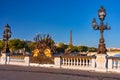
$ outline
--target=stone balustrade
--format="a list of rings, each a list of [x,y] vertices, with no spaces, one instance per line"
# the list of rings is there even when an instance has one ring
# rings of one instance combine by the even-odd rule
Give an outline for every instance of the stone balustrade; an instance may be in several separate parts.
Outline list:
[[[20,55],[22,56],[18,55],[13,55],[15,56],[7,56],[8,60],[7,58],[7,64],[20,65],[22,65],[29,66],[30,62],[29,61],[29,56]]]
[[[112,72],[119,72],[120,74],[120,58],[118,57],[111,57],[105,54],[98,54],[95,56],[75,56],[71,55],[67,56],[69,55],[61,56],[55,56],[54,59],[54,67],[52,64],[52,67],[60,68],[75,69],[88,70],[97,71]],[[29,56],[10,56],[5,54],[2,54],[1,58],[0,56],[0,64],[6,64],[17,65],[30,66],[34,66],[30,63],[30,59]]]
[[[79,69],[86,69],[93,70],[95,66],[94,63],[95,65],[95,57],[85,56],[64,56],[60,57],[56,57],[61,59],[61,66],[60,64],[61,68],[69,68],[74,69],[72,68]],[[58,60],[56,63],[58,64]]]
[[[120,72],[120,57],[108,57],[108,71],[119,72]]]
[[[62,57],[62,65],[73,66],[77,66],[86,67],[90,67],[92,64],[92,57]]]
[[[16,65],[20,65],[29,66],[30,62],[29,61],[29,56],[25,56],[15,55],[10,56],[6,54],[2,54],[2,56],[0,58],[0,63],[3,64],[7,64]]]
[[[25,60],[25,56],[17,55],[13,55],[15,56],[8,56],[9,58],[9,62],[25,62],[24,58]]]
[[[97,57],[87,56],[67,56],[55,57],[55,66],[62,68],[73,69],[89,70],[99,71],[106,72],[120,72],[120,58],[116,57],[110,57],[106,55],[101,54],[99,55],[95,56]]]

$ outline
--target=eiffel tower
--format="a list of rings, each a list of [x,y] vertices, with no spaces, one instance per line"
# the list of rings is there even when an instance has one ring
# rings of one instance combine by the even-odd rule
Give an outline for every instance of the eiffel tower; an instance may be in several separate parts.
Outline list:
[[[70,40],[69,45],[73,45],[72,42],[72,30],[70,30]]]

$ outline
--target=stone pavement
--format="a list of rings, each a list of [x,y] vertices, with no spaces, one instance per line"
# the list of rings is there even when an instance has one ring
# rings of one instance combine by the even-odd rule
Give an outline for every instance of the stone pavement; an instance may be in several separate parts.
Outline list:
[[[34,67],[20,66],[4,65],[0,65],[0,80],[120,80],[120,73],[103,73],[91,71],[73,70],[67,69],[60,69],[50,68]]]

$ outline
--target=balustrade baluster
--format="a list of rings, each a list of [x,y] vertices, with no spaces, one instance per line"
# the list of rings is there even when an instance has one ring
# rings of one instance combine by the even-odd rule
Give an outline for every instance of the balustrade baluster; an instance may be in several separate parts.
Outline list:
[[[64,66],[64,58],[62,58],[62,63]]]
[[[76,58],[74,58],[74,67],[76,64]]]
[[[118,69],[120,69],[120,59],[118,59]]]
[[[86,58],[86,67],[88,67],[88,58]]]
[[[81,60],[81,58],[79,58],[80,62],[79,60],[79,65],[82,66],[81,63],[82,65]]]
[[[70,66],[70,58],[68,58],[68,66]]]
[[[64,62],[66,66],[67,64],[67,59],[65,57],[65,62]]]
[[[116,69],[116,61],[117,60],[113,59],[113,68]]]
[[[70,64],[72,67],[73,60],[74,59],[70,58]]]
[[[66,57],[65,59],[66,59],[65,63],[66,61],[66,65],[68,65],[68,61]]]
[[[77,67],[79,62],[79,61],[77,57]]]
[[[83,57],[82,59],[83,63],[82,61],[83,64],[83,68],[85,65],[85,61]]]

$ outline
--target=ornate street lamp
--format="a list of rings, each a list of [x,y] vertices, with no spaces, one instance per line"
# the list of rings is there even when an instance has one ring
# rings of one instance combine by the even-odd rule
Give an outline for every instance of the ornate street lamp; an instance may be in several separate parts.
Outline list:
[[[107,49],[106,48],[104,41],[104,39],[103,34],[104,30],[110,30],[110,28],[107,23],[105,25],[103,22],[104,18],[105,20],[106,15],[106,11],[102,5],[101,7],[98,11],[98,16],[100,20],[100,24],[98,25],[95,18],[93,19],[92,24],[94,30],[100,30],[100,38],[98,48],[98,52],[96,53],[101,54],[106,54]]]
[[[5,43],[5,46],[3,52],[5,53],[9,53],[10,51],[8,45],[8,41],[11,36],[11,30],[9,25],[7,24],[8,25],[4,26],[3,39]]]

